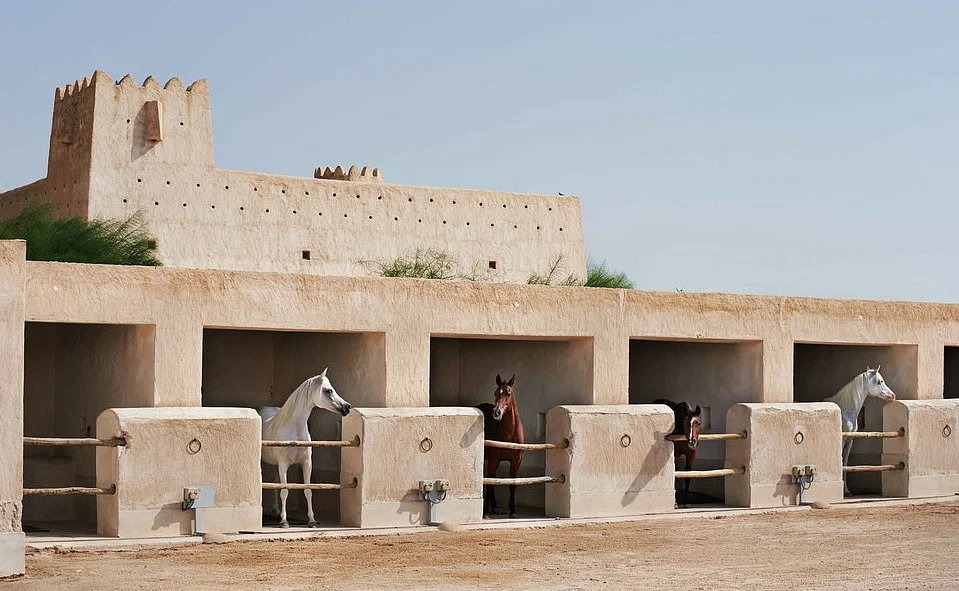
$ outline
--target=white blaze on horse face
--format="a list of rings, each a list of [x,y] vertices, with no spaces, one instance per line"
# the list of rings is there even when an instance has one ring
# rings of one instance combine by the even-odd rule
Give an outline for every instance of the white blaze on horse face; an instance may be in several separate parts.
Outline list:
[[[867,369],[867,395],[890,401],[896,400],[896,394],[888,387],[878,369]]]

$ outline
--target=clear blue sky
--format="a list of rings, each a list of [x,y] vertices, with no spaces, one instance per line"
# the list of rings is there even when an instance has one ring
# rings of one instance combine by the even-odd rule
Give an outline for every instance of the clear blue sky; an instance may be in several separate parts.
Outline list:
[[[310,177],[315,165],[367,163],[381,168],[390,183],[575,194],[581,197],[588,255],[627,272],[641,288],[959,302],[959,194],[959,2],[707,2],[621,3],[365,2],[357,4],[209,2],[10,2],[0,6],[0,189],[18,186],[44,176],[54,88],[103,68],[114,77],[210,79],[217,167]]]

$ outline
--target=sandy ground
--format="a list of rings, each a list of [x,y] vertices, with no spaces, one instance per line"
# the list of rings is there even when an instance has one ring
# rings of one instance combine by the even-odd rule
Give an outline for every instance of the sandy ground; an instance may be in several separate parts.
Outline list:
[[[680,589],[701,590],[814,589],[877,590],[959,589],[959,563],[954,552],[959,540],[959,500],[940,503],[886,507],[844,507],[750,515],[719,514],[678,519],[481,531],[441,531],[358,538],[327,538],[290,542],[239,542],[150,551],[57,553],[49,551],[27,556],[27,578],[0,584],[0,591],[92,589],[442,589],[447,591],[471,589]]]

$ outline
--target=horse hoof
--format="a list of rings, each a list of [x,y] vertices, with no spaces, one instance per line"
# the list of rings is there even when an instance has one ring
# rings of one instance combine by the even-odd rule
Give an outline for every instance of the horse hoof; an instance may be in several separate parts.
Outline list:
[[[517,518],[517,513],[513,512],[512,512],[510,513],[509,514],[509,518],[513,519]]]
[[[307,526],[311,528],[315,528],[318,527],[318,523],[315,521],[309,521],[307,525]]]
[[[285,529],[290,527],[288,521],[282,521],[279,523],[279,527]]]

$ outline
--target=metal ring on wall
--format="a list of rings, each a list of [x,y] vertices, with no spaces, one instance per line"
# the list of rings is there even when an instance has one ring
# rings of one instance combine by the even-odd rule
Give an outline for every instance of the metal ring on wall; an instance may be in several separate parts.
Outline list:
[[[797,445],[803,443],[804,439],[804,434],[800,431],[799,431],[794,435],[794,440]]]
[[[187,451],[192,455],[197,453],[202,449],[202,444],[196,437],[190,440],[187,446]]]
[[[621,447],[626,448],[631,444],[631,438],[628,434],[624,434],[620,439],[620,443]]]
[[[419,444],[421,451],[425,453],[430,451],[433,446],[433,442],[429,437],[425,437]]]
[[[943,427],[942,432],[943,437],[947,438],[951,436],[952,432],[952,430],[951,426],[947,424]]]

